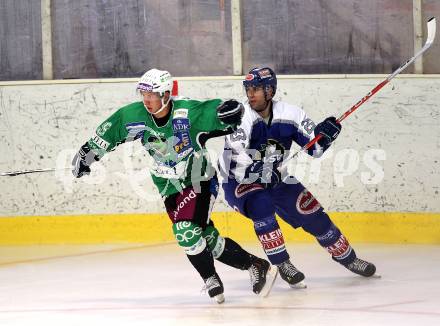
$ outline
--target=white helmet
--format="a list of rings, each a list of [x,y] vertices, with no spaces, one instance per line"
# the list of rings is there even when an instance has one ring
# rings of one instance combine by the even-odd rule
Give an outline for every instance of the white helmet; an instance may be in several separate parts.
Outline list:
[[[151,69],[146,72],[140,79],[137,86],[137,90],[142,91],[152,92],[156,92],[160,94],[162,106],[159,110],[154,113],[150,112],[147,106],[144,105],[148,112],[152,114],[156,115],[163,111],[167,106],[170,101],[171,97],[170,96],[165,103],[164,98],[164,94],[168,91],[171,95],[172,91],[173,87],[173,80],[171,75],[168,71],[164,71],[156,69]]]
[[[173,79],[170,73],[166,71],[155,69],[151,69],[146,72],[140,79],[137,86],[137,90],[152,92],[158,92],[162,98],[166,91],[172,92],[173,86]]]

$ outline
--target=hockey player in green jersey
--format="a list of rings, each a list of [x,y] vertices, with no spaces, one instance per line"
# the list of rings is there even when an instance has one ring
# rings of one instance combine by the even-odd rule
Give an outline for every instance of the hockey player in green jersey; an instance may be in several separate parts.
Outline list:
[[[222,282],[214,267],[214,258],[221,262],[236,268],[249,271],[253,290],[256,294],[267,295],[277,274],[277,267],[271,267],[268,261],[257,257],[247,252],[231,239],[222,237],[210,219],[211,212],[218,190],[218,180],[204,150],[206,140],[211,137],[223,134],[240,123],[243,112],[243,105],[234,100],[223,101],[219,99],[200,101],[185,99],[172,99],[171,94],[173,82],[170,72],[152,69],[143,74],[137,86],[143,100],[133,103],[119,109],[98,127],[94,136],[82,146],[73,160],[73,173],[77,178],[90,173],[90,166],[121,143],[139,139],[147,151],[154,159],[151,175],[154,182],[163,198],[167,212],[173,224],[172,229],[178,243],[184,250],[189,260],[204,280],[207,293],[219,303],[224,301],[224,291]]]

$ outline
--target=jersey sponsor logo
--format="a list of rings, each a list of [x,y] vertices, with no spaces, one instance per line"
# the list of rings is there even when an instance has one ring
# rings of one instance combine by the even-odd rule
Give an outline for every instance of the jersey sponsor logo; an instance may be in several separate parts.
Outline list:
[[[296,204],[296,208],[298,212],[304,215],[312,214],[313,213],[317,211],[321,208],[321,205],[307,189],[304,189],[300,194],[297,199]]]
[[[263,248],[268,255],[275,254],[285,250],[285,245],[283,236],[280,229],[276,229],[276,230],[259,235],[258,236],[259,239],[262,244]]]
[[[173,114],[173,119],[180,118],[187,118],[188,116],[188,109],[184,109],[180,108],[182,109],[176,109]]]
[[[190,154],[193,150],[192,142],[191,140],[189,131],[190,127],[190,123],[188,118],[173,118],[172,122],[174,138],[173,145],[174,150],[177,154],[177,158],[180,160]]]
[[[202,228],[200,227],[195,227],[192,229],[186,229],[185,231],[175,234],[175,237],[179,244],[186,243],[190,243],[194,238],[198,238],[202,233]],[[200,239],[194,246],[199,246],[199,244]]]
[[[193,150],[193,148],[189,148],[187,149],[182,152],[177,154],[177,158],[180,159],[184,158],[185,157],[190,154]]]
[[[251,183],[253,184],[241,184],[237,186],[234,193],[236,198],[238,198],[242,197],[247,194],[253,191],[265,189],[264,188],[261,184]]]
[[[190,127],[189,119],[185,118],[173,118],[173,122],[172,120],[173,126],[173,130],[178,132],[179,131],[184,131],[189,129]]]
[[[99,147],[105,150],[107,150],[110,145],[110,143],[106,141],[97,135],[96,134],[93,138],[94,143]]]
[[[174,218],[178,218],[179,213],[181,210],[183,214],[186,215],[188,214],[184,214],[189,212],[184,212],[186,207],[192,202],[196,199],[197,196],[193,188],[192,190],[184,196],[180,201],[176,203],[177,207],[173,210],[173,214]]]
[[[106,132],[112,125],[112,123],[108,121],[106,123],[105,121],[102,125],[97,128],[96,133],[98,136],[102,137]]]
[[[193,149],[192,147],[192,143],[190,137],[189,132],[182,132],[175,134],[175,143],[173,146],[174,150],[177,154],[178,159],[179,158],[185,156],[190,153]]]

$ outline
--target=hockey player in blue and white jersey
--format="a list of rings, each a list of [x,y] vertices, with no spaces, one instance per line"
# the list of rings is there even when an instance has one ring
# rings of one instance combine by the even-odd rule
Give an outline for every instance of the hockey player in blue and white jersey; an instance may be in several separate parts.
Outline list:
[[[323,137],[308,150],[308,154],[319,158],[340,133],[341,126],[333,116],[316,125],[301,108],[282,102],[273,100],[277,87],[276,75],[271,68],[253,68],[243,82],[248,100],[245,104],[245,112],[241,123],[233,134],[226,136],[225,149],[219,163],[224,178],[223,185],[226,200],[230,206],[253,221],[255,231],[271,263],[278,266],[281,277],[292,286],[303,286],[304,275],[291,262],[285,246],[283,236],[276,219],[275,214],[294,228],[301,227],[316,238],[319,244],[328,251],[333,259],[354,273],[367,277],[374,276],[376,269],[373,264],[357,258],[355,251],[315,198],[300,182],[277,169],[281,165],[285,151],[289,150],[293,142],[302,147],[320,133]]]

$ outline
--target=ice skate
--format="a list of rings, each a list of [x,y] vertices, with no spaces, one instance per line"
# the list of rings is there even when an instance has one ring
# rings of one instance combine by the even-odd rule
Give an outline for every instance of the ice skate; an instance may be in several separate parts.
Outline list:
[[[352,272],[365,277],[371,277],[375,275],[376,269],[375,265],[373,264],[358,258],[354,258],[356,259],[351,263],[347,265],[342,265]],[[378,274],[377,277],[381,277]]]
[[[296,269],[296,268],[289,260],[286,261],[278,265],[279,272],[282,279],[286,281],[290,286],[292,288],[294,288],[303,289],[307,287],[304,281],[303,281],[305,277],[303,273]]]
[[[272,266],[269,262],[263,259],[254,256],[252,259],[252,264],[248,271],[249,271],[252,288],[254,293],[264,297],[268,296],[271,290],[275,280],[278,274],[278,269],[276,266]]]
[[[203,291],[207,291],[209,296],[215,300],[216,302],[220,304],[224,302],[225,300],[223,292],[224,292],[224,288],[221,280],[217,273],[214,274],[214,275],[204,280],[205,284]]]

